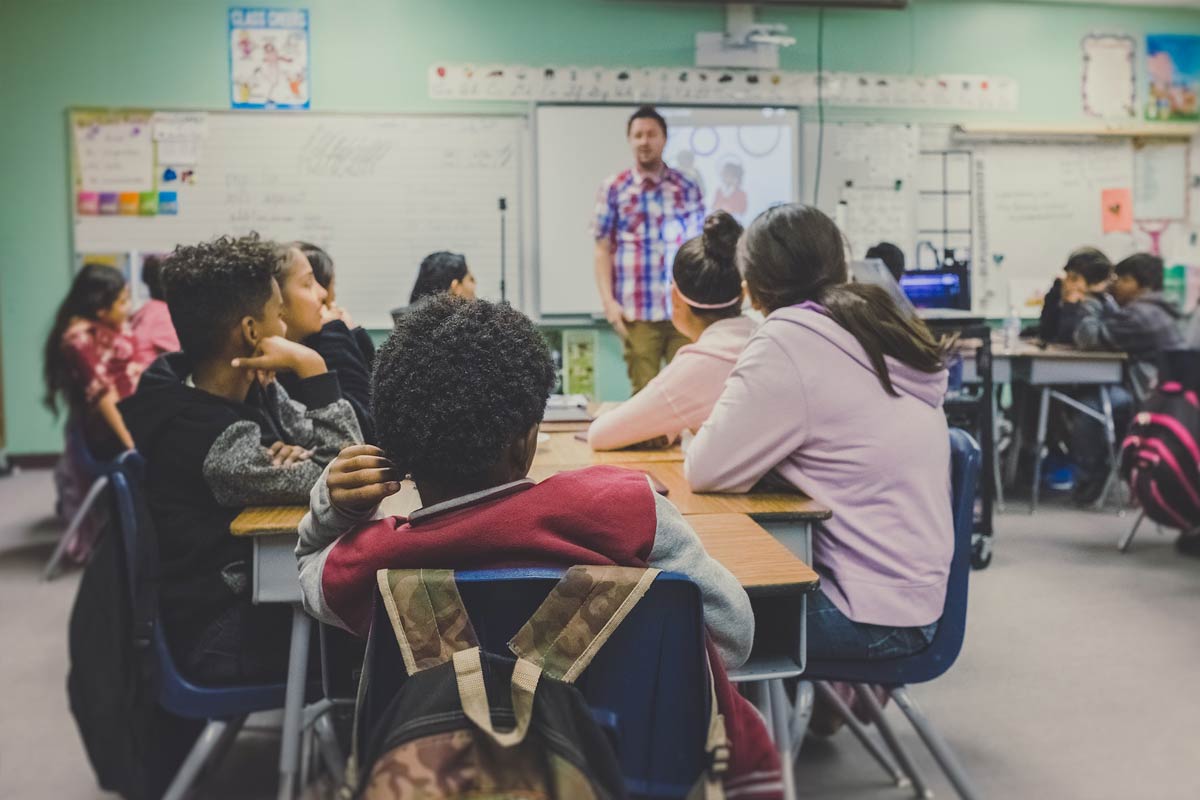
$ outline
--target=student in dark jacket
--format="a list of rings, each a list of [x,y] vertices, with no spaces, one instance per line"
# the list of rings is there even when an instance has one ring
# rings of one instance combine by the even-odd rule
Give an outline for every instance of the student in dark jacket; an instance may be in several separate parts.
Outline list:
[[[327,292],[325,307],[330,318],[343,321],[352,334],[366,364],[368,373],[373,367],[376,349],[374,342],[366,329],[355,324],[347,311],[337,303],[336,294],[334,262],[331,256],[321,247],[307,242],[297,241],[293,245],[302,252],[309,261],[316,280]]]
[[[1076,301],[1065,307],[1063,299],[1065,293],[1073,297],[1090,296],[1103,301],[1112,277],[1112,263],[1105,254],[1093,247],[1081,247],[1070,254],[1063,269],[1064,277],[1055,280],[1054,284],[1045,296],[1039,324],[1039,337],[1043,342],[1068,344],[1073,343],[1074,331],[1081,316],[1081,307]]]
[[[280,679],[286,672],[289,633],[288,610],[283,606],[254,606],[250,600],[251,541],[232,537],[228,526],[245,506],[303,503],[324,468],[342,447],[362,440],[352,408],[341,396],[338,380],[315,351],[286,339],[280,290],[274,276],[281,250],[252,236],[177,248],[163,271],[170,309],[183,351],[163,356],[145,373],[136,393],[120,405],[137,447],[147,462],[147,500],[157,533],[161,568],[161,612],[167,638],[184,672],[198,682],[215,684]],[[296,390],[291,397],[272,377],[285,372],[296,374]]]
[[[1082,349],[1124,351],[1129,355],[1128,375],[1130,391],[1120,386],[1109,389],[1119,443],[1134,405],[1143,401],[1155,387],[1163,351],[1184,346],[1179,326],[1179,311],[1162,295],[1164,268],[1162,258],[1140,252],[1117,263],[1110,297],[1098,298],[1077,290],[1064,295],[1064,311],[1079,314],[1073,336],[1075,344]],[[1072,434],[1072,453],[1084,474],[1079,483],[1077,495],[1082,502],[1098,497],[1108,470],[1103,432],[1098,423],[1081,415]],[[1099,409],[1099,401],[1087,398],[1083,401]]]
[[[284,321],[287,325],[287,338],[315,350],[325,361],[329,370],[336,372],[343,394],[353,409],[366,441],[375,441],[375,432],[370,410],[370,385],[371,365],[343,312],[332,312],[328,306],[329,291],[317,280],[317,271],[301,248],[306,247],[315,252],[313,246],[294,242],[285,248],[275,276],[282,292]],[[289,393],[296,388],[297,378],[285,374],[279,380]],[[318,257],[324,268],[326,260]]]

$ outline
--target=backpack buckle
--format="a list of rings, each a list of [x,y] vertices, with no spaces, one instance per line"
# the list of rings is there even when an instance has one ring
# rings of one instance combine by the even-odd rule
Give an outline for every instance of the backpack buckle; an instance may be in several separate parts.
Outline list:
[[[713,748],[708,754],[709,758],[708,770],[711,776],[718,776],[722,775],[728,771],[730,758],[730,750],[728,745],[722,744]]]

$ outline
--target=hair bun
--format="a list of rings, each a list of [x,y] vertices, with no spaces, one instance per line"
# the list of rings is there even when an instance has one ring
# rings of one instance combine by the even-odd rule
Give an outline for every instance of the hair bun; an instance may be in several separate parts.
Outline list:
[[[718,210],[709,215],[705,220],[702,237],[703,248],[706,257],[724,263],[730,263],[734,260],[737,243],[743,231],[741,224],[728,212]]]

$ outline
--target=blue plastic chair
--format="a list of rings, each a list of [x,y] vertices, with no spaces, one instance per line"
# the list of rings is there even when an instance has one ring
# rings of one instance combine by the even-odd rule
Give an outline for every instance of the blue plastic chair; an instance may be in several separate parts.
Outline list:
[[[710,699],[706,670],[702,603],[696,586],[683,575],[663,572],[576,682],[599,724],[611,734],[629,795],[640,798],[684,798],[707,765],[704,749]],[[483,651],[511,657],[506,643],[532,615],[565,571],[558,569],[532,568],[458,572],[455,579]],[[404,664],[382,603],[376,602],[368,648],[369,682],[360,717],[359,737],[374,729],[376,721],[407,678]]]
[[[43,580],[52,581],[61,571],[62,561],[67,549],[76,538],[82,526],[108,486],[111,474],[118,469],[117,459],[105,461],[96,458],[87,443],[82,423],[73,418],[68,421],[65,432],[65,457],[74,460],[93,481],[57,544],[43,571]]]
[[[204,687],[191,682],[178,671],[162,628],[154,612],[147,617],[153,621],[149,629],[136,632],[139,645],[150,649],[158,702],[163,709],[181,718],[208,722],[163,796],[165,800],[180,800],[188,794],[202,770],[215,754],[221,754],[234,739],[249,714],[284,707],[285,684],[241,686]],[[131,602],[136,610],[145,600],[147,582],[157,580],[157,543],[143,495],[144,459],[131,450],[116,458],[117,469],[108,476],[114,492],[117,521],[121,535]]]
[[[851,728],[877,760],[903,784],[894,767],[880,754],[844,703],[825,682],[834,681],[855,684],[860,700],[871,709],[880,733],[919,795],[928,795],[923,781],[886,721],[869,685],[876,684],[886,687],[962,798],[976,798],[978,794],[948,747],[906,691],[908,685],[933,680],[948,671],[960,652],[965,634],[975,501],[981,461],[980,447],[967,432],[952,427],[950,436],[952,493],[951,500],[955,541],[943,614],[929,647],[912,656],[878,661],[809,659],[804,676],[805,680],[817,682],[817,690],[838,708]]]

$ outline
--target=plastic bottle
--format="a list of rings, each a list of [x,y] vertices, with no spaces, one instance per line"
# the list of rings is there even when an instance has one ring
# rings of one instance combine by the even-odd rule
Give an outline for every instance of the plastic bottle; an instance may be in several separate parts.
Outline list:
[[[1009,313],[1003,328],[1003,334],[1004,346],[1006,350],[1011,350],[1015,348],[1019,342],[1022,325],[1019,315],[1015,306],[1010,306]]]

